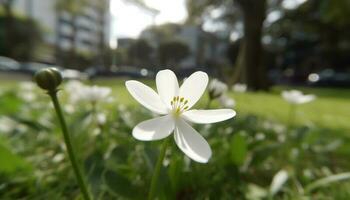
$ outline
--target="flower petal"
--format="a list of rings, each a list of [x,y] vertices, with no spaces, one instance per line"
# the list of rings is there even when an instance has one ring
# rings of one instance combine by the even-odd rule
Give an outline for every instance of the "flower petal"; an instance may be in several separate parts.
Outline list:
[[[145,107],[154,112],[158,114],[167,114],[168,112],[166,106],[161,100],[158,94],[151,88],[138,81],[132,80],[128,81],[126,81],[125,85],[130,94],[141,104]]]
[[[188,100],[188,104],[187,105],[189,108],[193,106],[200,98],[203,94],[208,84],[208,75],[204,72],[198,71],[189,76],[180,87],[179,96],[183,97]]]
[[[299,104],[302,104],[307,103],[312,101],[317,97],[313,95],[305,95],[301,97],[297,100],[298,105]]]
[[[174,122],[173,118],[169,115],[168,115],[160,117],[144,121],[135,126],[132,133],[134,138],[138,139],[139,140],[146,141],[157,140],[162,139],[170,135],[174,129]]]
[[[235,116],[236,114],[236,112],[234,110],[230,109],[215,109],[211,110],[192,110],[184,112],[182,115],[185,119],[191,122],[196,123],[201,123],[199,124],[206,123],[214,123],[226,120],[231,118]]]
[[[156,80],[157,90],[159,95],[163,101],[169,108],[171,107],[171,103],[170,103],[173,98],[173,97],[178,95],[179,89],[178,81],[176,76],[173,71],[166,69],[168,70],[162,70],[158,72],[156,76]]]
[[[197,162],[204,163],[208,162],[208,161],[212,154],[211,148],[207,142],[199,133],[183,120],[182,119],[178,119],[176,123],[175,133],[174,135],[175,141],[177,145],[186,155],[192,159]]]

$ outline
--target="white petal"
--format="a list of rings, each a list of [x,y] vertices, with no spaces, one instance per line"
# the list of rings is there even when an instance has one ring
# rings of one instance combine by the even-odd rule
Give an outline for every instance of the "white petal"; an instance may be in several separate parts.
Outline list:
[[[199,133],[183,120],[181,118],[177,120],[175,130],[174,138],[177,145],[186,155],[192,159],[197,162],[204,163],[208,162],[208,161],[212,154],[211,148],[207,142]]]
[[[214,109],[212,110],[191,110],[183,113],[182,116],[187,120],[194,123],[213,123],[223,121],[231,118],[235,116],[236,114],[236,112],[231,109]]]
[[[160,114],[166,114],[168,111],[165,104],[162,102],[158,94],[151,88],[138,81],[130,80],[131,81],[126,81],[125,85],[130,94],[141,104],[145,107],[154,112]]]
[[[203,94],[208,84],[208,75],[204,72],[199,71],[194,73],[186,79],[180,88],[179,95],[179,96],[183,97],[188,100],[188,104],[187,105],[189,108],[193,106],[200,98]]]
[[[134,128],[132,133],[135,138],[139,140],[146,141],[157,140],[162,139],[170,135],[174,129],[174,121],[172,117],[168,115],[160,117],[144,121],[140,123],[135,127]]]
[[[173,71],[166,69],[168,70],[162,70],[158,72],[156,76],[156,80],[157,90],[159,95],[165,104],[166,104],[170,109],[171,105],[170,103],[173,98],[173,97],[178,95],[179,89],[178,81],[176,76]]]
[[[313,95],[305,95],[303,96],[298,99],[298,103],[300,104],[307,103],[313,101],[316,97]]]

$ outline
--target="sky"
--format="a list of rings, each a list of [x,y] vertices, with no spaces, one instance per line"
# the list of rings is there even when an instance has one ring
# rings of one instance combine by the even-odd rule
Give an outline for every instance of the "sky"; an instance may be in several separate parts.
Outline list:
[[[143,30],[148,26],[153,24],[157,25],[170,22],[179,23],[183,22],[187,18],[186,3],[185,5],[186,0],[144,0],[145,4],[150,7],[158,10],[159,12],[156,16],[152,15],[149,11],[143,9],[130,2],[132,0],[110,0],[110,7],[111,19],[110,46],[113,48],[117,47],[116,40],[118,38],[128,37],[133,38],[137,38],[141,32]],[[282,6],[287,9],[295,9],[299,5],[308,0],[283,0]],[[276,20],[281,16],[277,11],[276,13],[272,13],[267,17],[267,21],[271,22]],[[211,28],[216,27],[211,25]],[[206,29],[209,27],[203,27]]]
[[[110,13],[111,11],[111,38],[110,43],[111,47],[116,47],[116,38],[129,37],[134,38],[138,37],[142,30],[148,26],[153,24],[157,24],[157,25],[169,22],[182,22],[186,19],[187,15],[185,4],[185,0],[144,0],[147,6],[157,9],[159,12],[155,17],[150,12],[139,7],[132,3],[127,2],[127,0],[111,0]]]

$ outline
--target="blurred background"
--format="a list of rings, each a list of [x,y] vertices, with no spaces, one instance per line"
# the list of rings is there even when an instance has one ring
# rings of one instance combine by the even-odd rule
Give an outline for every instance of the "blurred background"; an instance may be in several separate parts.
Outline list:
[[[65,79],[60,87],[59,96],[72,137],[74,149],[94,199],[145,199],[159,152],[161,141],[141,142],[130,136],[135,125],[154,116],[130,96],[125,87],[125,80],[138,79],[155,89],[155,75],[159,70],[168,68],[176,72],[180,82],[194,72],[200,70],[207,72],[210,78],[209,87],[195,108],[232,108],[238,113],[235,118],[221,123],[193,126],[209,142],[214,154],[206,165],[193,162],[185,156],[172,141],[167,151],[156,196],[158,200],[169,199],[247,199],[251,200],[284,199],[350,199],[350,7],[350,0],[0,0],[0,199],[82,199],[67,156],[58,121],[48,96],[33,83],[32,76],[37,70],[48,67],[56,67],[61,71]],[[300,90],[290,92],[284,90]]]
[[[1,0],[0,17],[0,65],[1,73],[13,73],[30,74],[40,68],[51,65],[64,69],[70,69],[79,71],[67,71],[73,76],[82,73],[90,78],[102,76],[122,76],[153,77],[155,71],[164,68],[171,68],[183,77],[198,69],[206,71],[230,84],[241,82],[245,83],[253,90],[267,89],[275,84],[310,85],[322,86],[349,87],[350,51],[350,16],[350,6],[347,0],[332,1],[326,0],[264,0],[257,3],[252,1],[226,0],[211,1],[203,0],[196,1],[188,0],[171,1],[151,0],[106,0],[102,1],[86,0],[51,0],[42,2],[38,0]]]

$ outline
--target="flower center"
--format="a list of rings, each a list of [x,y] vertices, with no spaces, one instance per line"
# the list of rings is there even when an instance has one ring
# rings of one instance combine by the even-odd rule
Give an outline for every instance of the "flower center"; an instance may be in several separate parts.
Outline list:
[[[179,115],[184,111],[188,109],[189,107],[187,106],[188,100],[183,97],[178,96],[174,96],[172,100],[171,101],[172,110],[174,115],[178,116]]]

